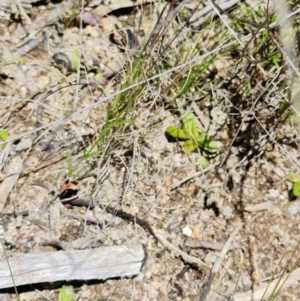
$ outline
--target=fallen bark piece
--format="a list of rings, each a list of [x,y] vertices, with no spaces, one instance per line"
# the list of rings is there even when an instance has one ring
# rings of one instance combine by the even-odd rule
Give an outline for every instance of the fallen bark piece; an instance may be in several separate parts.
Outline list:
[[[28,254],[24,254],[14,258],[8,258],[11,271],[9,269],[6,258],[1,259],[0,264],[0,289],[11,287],[15,286],[45,282],[53,282],[67,280],[103,280],[116,277],[128,277],[136,275],[139,273],[146,259],[146,251],[142,243],[129,246],[122,245],[98,248],[99,249],[82,250],[47,252]],[[11,272],[15,281],[12,279]]]

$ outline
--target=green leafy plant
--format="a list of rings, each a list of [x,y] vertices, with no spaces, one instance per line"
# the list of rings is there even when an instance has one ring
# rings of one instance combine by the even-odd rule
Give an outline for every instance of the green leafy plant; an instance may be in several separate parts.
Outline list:
[[[294,173],[290,173],[288,176],[288,180],[292,182],[293,184],[292,190],[294,195],[297,197],[300,196],[300,176],[298,174]]]
[[[166,131],[170,136],[176,139],[185,140],[183,145],[184,149],[187,153],[191,153],[199,147],[207,151],[212,152],[217,152],[219,149],[219,143],[211,140],[206,136],[201,134],[199,130],[197,129],[196,124],[196,118],[193,113],[187,112],[183,117],[181,121],[183,126],[180,128],[173,126],[169,126]]]
[[[72,301],[74,295],[73,286],[68,286],[64,285],[60,290],[58,300],[61,301]]]

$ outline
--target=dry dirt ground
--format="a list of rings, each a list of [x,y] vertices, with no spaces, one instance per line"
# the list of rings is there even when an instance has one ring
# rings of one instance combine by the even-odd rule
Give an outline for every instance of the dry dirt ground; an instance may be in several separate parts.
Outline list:
[[[1,260],[8,260],[17,254],[47,251],[58,252],[62,248],[100,248],[105,246],[131,244],[135,242],[144,244],[147,251],[147,259],[140,273],[132,278],[70,282],[74,287],[74,300],[234,300],[263,300],[263,292],[274,293],[281,285],[266,287],[271,279],[276,284],[294,269],[287,287],[282,288],[277,300],[300,300],[300,294],[298,282],[299,200],[291,195],[292,184],[287,179],[288,173],[297,172],[298,145],[295,128],[288,121],[279,119],[279,102],[286,96],[285,70],[267,65],[264,72],[258,70],[257,63],[242,57],[241,51],[231,50],[220,55],[213,68],[201,75],[190,91],[199,93],[180,95],[188,104],[176,111],[169,102],[166,87],[171,81],[163,76],[157,81],[149,81],[133,103],[133,110],[126,119],[136,119],[121,132],[113,132],[101,147],[104,151],[85,158],[83,154],[94,144],[106,121],[106,117],[114,98],[104,99],[119,90],[133,59],[132,53],[140,47],[132,36],[137,33],[140,44],[145,45],[158,16],[155,12],[160,11],[165,18],[180,4],[154,3],[120,9],[120,3],[106,12],[96,0],[84,5],[84,11],[96,9],[93,21],[80,22],[76,17],[82,8],[79,4],[72,12],[74,1],[5,1],[0,2],[1,61],[0,78],[0,128],[12,138],[17,138],[5,143],[1,151],[0,216]],[[199,127],[207,129],[207,135],[222,144],[218,153],[205,152],[200,149],[190,155],[183,151],[182,143],[166,136],[166,127],[180,124],[180,110],[191,111],[196,115]],[[19,287],[19,300],[57,300],[63,282],[44,285],[38,284]],[[174,22],[179,24],[193,10],[199,17],[185,26],[184,36],[193,39],[201,31],[200,12],[204,7],[201,1],[185,1],[181,14]],[[203,46],[198,51],[199,56],[210,51],[209,39],[213,40],[214,31],[207,31]],[[18,300],[12,288],[0,290],[0,300]],[[230,18],[224,14],[225,19],[215,18],[210,21],[223,26]],[[74,66],[74,55],[80,53],[80,73]],[[205,169],[198,158],[206,156],[209,166]],[[65,199],[76,195],[77,205]],[[248,5],[254,10],[257,3],[249,0]],[[258,46],[249,43],[245,56],[251,52],[248,48]],[[168,30],[168,38],[177,32],[172,26],[173,32]],[[110,13],[100,21],[95,17]],[[157,66],[165,63],[157,57]]]

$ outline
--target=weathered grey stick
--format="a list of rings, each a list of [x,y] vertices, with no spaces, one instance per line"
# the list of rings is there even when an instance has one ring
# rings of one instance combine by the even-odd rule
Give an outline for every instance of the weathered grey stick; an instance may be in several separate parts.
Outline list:
[[[8,196],[18,180],[21,173],[23,169],[23,165],[22,160],[20,156],[17,156],[12,159],[11,160],[8,167],[7,168],[7,176],[1,184],[0,187],[0,213],[2,212],[6,204]]]
[[[13,287],[12,273],[16,286],[44,282],[51,282],[67,280],[93,280],[100,279],[102,280],[115,277],[127,277],[135,275],[139,273],[146,258],[146,251],[142,243],[129,246],[122,245],[120,246],[102,247],[97,249],[69,251],[45,252],[28,254],[24,254],[20,256],[6,259],[4,258],[0,260],[0,289],[4,288]],[[7,261],[8,259],[11,270],[11,273],[9,269]]]

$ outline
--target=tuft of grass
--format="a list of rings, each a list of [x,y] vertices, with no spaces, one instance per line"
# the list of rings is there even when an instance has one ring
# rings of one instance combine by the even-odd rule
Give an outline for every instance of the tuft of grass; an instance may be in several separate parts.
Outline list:
[[[76,19],[78,14],[77,11],[80,6],[82,1],[80,0],[77,4],[72,7],[69,12],[63,23],[65,28],[68,28]]]
[[[211,50],[217,47],[228,38],[223,28],[219,28],[212,26],[206,31],[213,31],[216,39],[212,43],[204,29],[193,42],[185,43],[186,35],[184,31],[186,23],[180,24],[174,21],[171,22],[169,13],[173,11],[166,8],[175,3],[168,3],[159,17],[153,30],[144,46],[129,57],[129,63],[119,90],[122,90],[139,82],[137,86],[120,94],[108,105],[106,119],[93,143],[85,152],[84,160],[99,155],[106,155],[117,149],[125,149],[130,146],[125,144],[126,137],[132,130],[132,126],[138,127],[141,112],[150,108],[159,106],[171,109],[170,114],[183,109],[188,111],[188,107],[193,101],[201,96],[204,89],[209,89],[208,75],[212,72],[208,71],[217,60],[230,50],[221,51],[217,54],[208,55],[204,60],[191,64],[187,63],[198,55],[200,50],[206,43]],[[196,144],[202,148],[216,151],[217,146],[203,135],[198,135]],[[177,65],[186,65],[181,70],[175,71],[166,75],[165,72]],[[152,130],[150,125],[141,132],[140,140]],[[160,73],[160,77],[154,80],[149,79]],[[153,97],[153,90],[161,92]],[[193,145],[188,138],[186,144],[190,143],[192,149]]]

